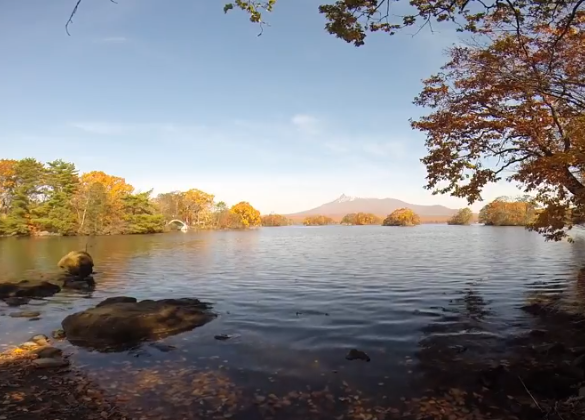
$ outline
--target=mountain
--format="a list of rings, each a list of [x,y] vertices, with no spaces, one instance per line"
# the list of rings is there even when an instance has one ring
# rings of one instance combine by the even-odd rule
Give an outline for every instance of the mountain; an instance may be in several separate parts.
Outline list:
[[[339,219],[349,213],[365,212],[375,214],[381,216],[385,216],[391,213],[398,208],[408,207],[420,216],[425,218],[434,217],[446,218],[455,214],[458,210],[439,205],[418,205],[407,203],[403,201],[391,198],[385,198],[381,199],[375,198],[364,198],[352,197],[342,194],[340,197],[333,201],[312,209],[288,215],[289,217],[294,218],[316,215],[325,215],[335,219]]]

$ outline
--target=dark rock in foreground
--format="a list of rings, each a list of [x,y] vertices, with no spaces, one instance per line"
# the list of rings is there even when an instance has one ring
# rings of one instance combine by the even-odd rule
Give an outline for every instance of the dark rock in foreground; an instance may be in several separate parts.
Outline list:
[[[26,298],[40,298],[52,296],[61,291],[60,287],[54,284],[45,281],[39,282],[33,282],[26,280],[16,283],[0,283],[0,299],[13,298],[13,297]]]
[[[93,308],[70,315],[63,320],[62,326],[69,341],[75,345],[103,350],[111,350],[127,348],[145,340],[158,338],[189,330],[203,325],[214,319],[216,315],[210,311],[210,305],[195,299],[185,298],[181,299],[145,300],[138,302],[133,298],[124,297],[108,298]]]

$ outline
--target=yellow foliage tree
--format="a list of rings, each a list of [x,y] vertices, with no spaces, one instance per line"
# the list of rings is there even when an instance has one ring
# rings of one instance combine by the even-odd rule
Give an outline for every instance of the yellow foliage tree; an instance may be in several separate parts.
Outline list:
[[[333,219],[327,216],[319,215],[315,216],[310,216],[305,218],[303,222],[303,225],[308,226],[319,226],[330,225],[335,223]]]
[[[241,202],[231,207],[230,212],[238,216],[241,227],[246,228],[253,227],[261,225],[261,219],[260,212],[252,206],[247,202]]]
[[[383,226],[414,226],[420,224],[420,220],[419,216],[410,209],[406,208],[401,208],[396,210],[386,217],[386,218],[383,222]]]
[[[468,225],[470,224],[473,217],[473,214],[470,208],[463,208],[458,211],[448,222],[449,225]]]

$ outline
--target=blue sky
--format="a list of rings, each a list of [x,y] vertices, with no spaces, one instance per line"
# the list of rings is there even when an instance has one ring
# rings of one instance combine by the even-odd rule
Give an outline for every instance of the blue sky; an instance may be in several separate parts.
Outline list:
[[[3,61],[0,83],[0,158],[34,157],[43,161],[59,158],[74,162],[82,172],[98,170],[120,176],[140,190],[154,188],[156,192],[193,188],[202,189],[231,204],[245,199],[264,212],[296,212],[328,202],[343,194],[365,197],[392,197],[415,203],[462,207],[466,202],[446,196],[433,196],[423,188],[426,172],[419,160],[425,153],[423,135],[410,129],[408,119],[422,114],[411,102],[421,87],[421,80],[436,71],[445,60],[444,49],[459,39],[446,27],[435,27],[435,34],[425,30],[413,37],[414,29],[398,36],[372,35],[364,47],[356,48],[325,33],[323,19],[317,12],[318,0],[280,0],[275,12],[267,18],[271,26],[258,38],[258,28],[238,12],[223,15],[222,1],[178,0],[171,3],[158,0],[83,1],[68,36],[63,27],[76,0],[5,1],[0,8],[0,53]],[[487,200],[518,191],[510,185],[489,186],[483,197]]]

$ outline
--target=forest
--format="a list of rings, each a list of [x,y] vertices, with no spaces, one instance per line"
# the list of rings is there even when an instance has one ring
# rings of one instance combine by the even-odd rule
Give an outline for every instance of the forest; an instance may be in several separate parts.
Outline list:
[[[195,189],[165,193],[152,197],[152,190],[140,192],[122,178],[99,171],[88,172],[80,175],[74,164],[60,160],[44,163],[32,158],[27,158],[20,160],[0,159],[0,235],[21,236],[48,235],[104,235],[158,233],[170,228],[167,224],[177,218],[191,226],[202,229],[239,229],[261,226],[260,212],[245,201],[230,207],[223,202],[214,202],[214,195]]]

